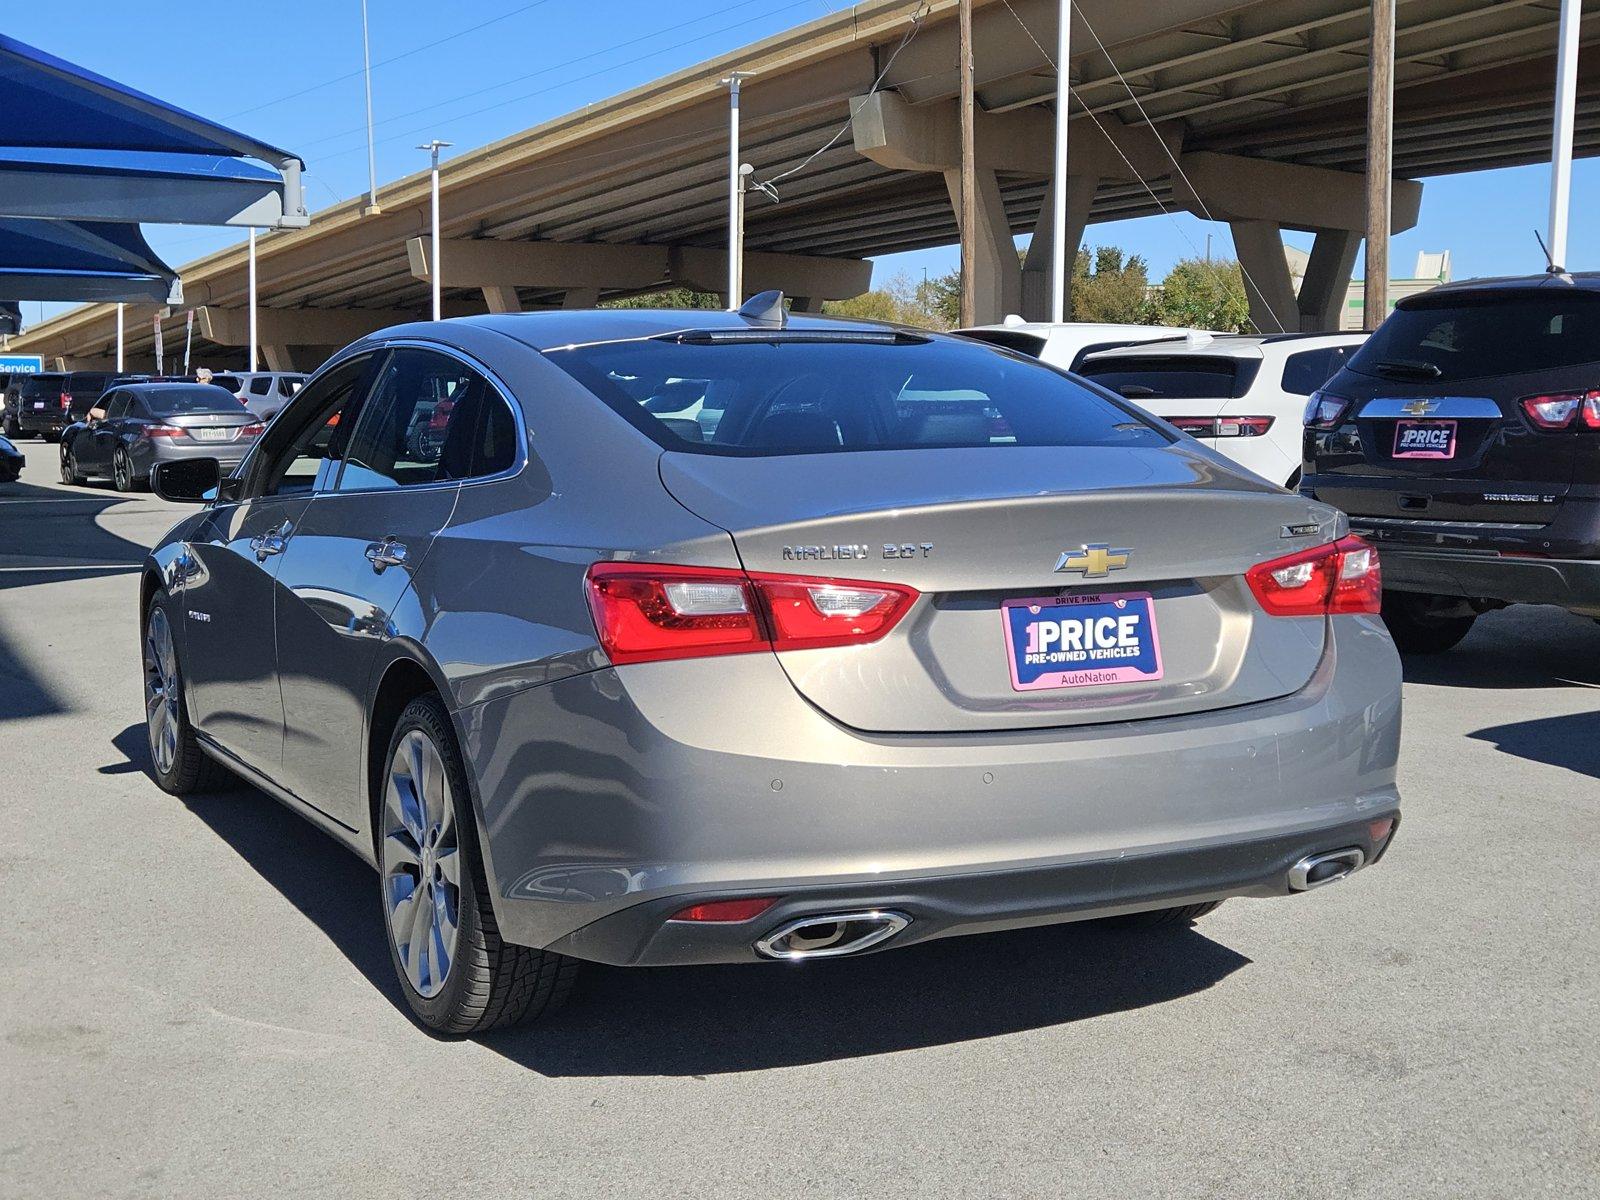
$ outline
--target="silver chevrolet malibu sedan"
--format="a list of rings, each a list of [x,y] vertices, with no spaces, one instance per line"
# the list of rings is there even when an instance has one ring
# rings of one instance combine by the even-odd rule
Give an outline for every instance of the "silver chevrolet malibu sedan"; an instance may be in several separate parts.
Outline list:
[[[140,594],[150,751],[159,784],[175,794],[216,788],[229,771],[275,796],[377,867],[384,928],[404,994],[421,1022],[442,1032],[477,1032],[554,1010],[583,960],[620,965],[791,962],[876,952],[955,935],[1096,918],[1134,925],[1191,921],[1231,896],[1290,896],[1348,876],[1382,856],[1398,824],[1399,660],[1379,618],[1379,562],[1336,511],[1257,479],[1114,394],[1021,354],[954,337],[782,312],[769,295],[734,313],[618,311],[500,315],[395,327],[345,348],[307,382],[228,479],[205,461],[158,466],[153,483],[168,498],[206,500],[147,559]]]

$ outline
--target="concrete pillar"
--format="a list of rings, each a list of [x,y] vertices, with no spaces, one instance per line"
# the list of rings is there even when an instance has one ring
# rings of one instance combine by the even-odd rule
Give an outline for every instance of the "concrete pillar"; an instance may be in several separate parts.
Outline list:
[[[1039,217],[1022,266],[1021,316],[1030,321],[1048,321],[1050,317],[1050,273],[1053,226],[1054,180],[1047,187]],[[1100,180],[1099,175],[1080,175],[1068,174],[1067,212],[1068,316],[1070,321],[1070,274],[1075,255],[1081,243]]]
[[[293,363],[288,346],[279,344],[260,344],[259,349],[261,359],[268,371],[279,372],[291,372],[296,369]]]
[[[1362,236],[1357,230],[1317,230],[1298,297],[1301,331],[1339,331],[1357,253]]]
[[[973,313],[978,325],[998,323],[1008,314],[1020,314],[1022,303],[1022,278],[1021,261],[1013,241],[995,169],[979,169],[976,173],[976,208],[979,227],[973,240],[975,255]],[[943,174],[959,222],[960,204],[960,170],[945,170]]]
[[[790,297],[790,311],[795,313],[808,314],[819,314],[823,312],[824,301],[822,297],[800,296]]]
[[[509,286],[484,285],[481,290],[489,313],[493,314],[514,313],[522,311],[521,301],[516,288]]]
[[[1236,252],[1243,271],[1251,318],[1258,331],[1265,334],[1300,331],[1300,314],[1286,257],[1284,253],[1280,223],[1268,220],[1233,220],[1230,225]]]
[[[570,288],[565,291],[562,298],[561,307],[565,309],[585,309],[594,307],[599,303],[600,291],[598,287],[586,287],[584,288]]]

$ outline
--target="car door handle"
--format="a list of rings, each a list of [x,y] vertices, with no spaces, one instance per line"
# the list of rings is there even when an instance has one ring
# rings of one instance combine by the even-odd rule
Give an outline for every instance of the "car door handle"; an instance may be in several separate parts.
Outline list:
[[[374,572],[380,574],[389,566],[402,566],[406,564],[408,553],[407,547],[392,537],[386,537],[380,541],[372,543],[366,547],[365,556],[372,565]]]
[[[249,547],[253,551],[258,562],[264,562],[268,556],[280,554],[285,550],[288,537],[294,528],[291,521],[285,519],[280,525],[250,540]]]

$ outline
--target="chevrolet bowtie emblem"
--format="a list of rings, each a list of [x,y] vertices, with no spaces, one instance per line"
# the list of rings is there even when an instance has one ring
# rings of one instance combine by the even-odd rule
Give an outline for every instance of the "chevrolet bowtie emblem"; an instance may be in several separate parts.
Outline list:
[[[1069,571],[1081,571],[1086,579],[1107,577],[1111,571],[1127,567],[1131,553],[1130,549],[1112,549],[1104,543],[1082,545],[1080,552],[1063,552],[1054,570],[1058,572]]]
[[[1408,403],[1401,408],[1401,412],[1408,416],[1421,417],[1431,413],[1439,407],[1438,402],[1420,398]]]

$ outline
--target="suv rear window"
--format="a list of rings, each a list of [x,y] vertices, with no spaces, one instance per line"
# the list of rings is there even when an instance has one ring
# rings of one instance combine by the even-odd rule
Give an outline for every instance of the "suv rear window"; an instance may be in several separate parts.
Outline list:
[[[1466,293],[1415,302],[1397,308],[1348,363],[1350,370],[1377,377],[1447,381],[1535,372],[1600,362],[1600,294],[1554,287],[1548,291]]]
[[[1223,399],[1242,395],[1259,369],[1259,360],[1242,360],[1213,356],[1121,356],[1109,355],[1079,364],[1078,373],[1136,402],[1146,399],[1180,398],[1185,399]]]
[[[18,389],[19,396],[30,397],[47,394],[59,396],[67,377],[61,374],[37,374],[20,378]]]
[[[1166,445],[1171,439],[1135,414],[1050,367],[974,343],[951,339],[845,340],[819,340],[819,331],[805,330],[800,338],[776,334],[761,340],[702,340],[640,339],[573,346],[547,352],[547,357],[665,448],[707,454],[753,456],[934,447]]]

